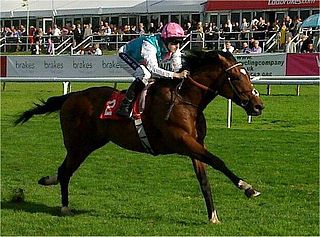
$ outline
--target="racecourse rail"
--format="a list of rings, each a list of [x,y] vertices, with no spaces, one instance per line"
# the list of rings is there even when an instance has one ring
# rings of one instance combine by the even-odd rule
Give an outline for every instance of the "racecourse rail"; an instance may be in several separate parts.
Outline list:
[[[116,77],[112,78],[108,77],[88,78],[69,78],[47,77],[35,77],[31,78],[27,77],[23,78],[19,77],[0,77],[0,80],[3,84],[3,90],[5,87],[5,82],[63,82],[63,93],[66,94],[70,92],[71,90],[70,82],[98,82],[113,83],[116,88],[117,83],[130,83],[135,79],[132,77]],[[267,95],[270,95],[270,85],[297,85],[297,95],[299,95],[300,89],[300,85],[320,85],[320,76],[260,76],[258,77],[253,77],[251,81],[253,83],[251,84],[267,85]],[[232,119],[232,102],[229,98],[228,102],[227,115],[227,127],[231,129]],[[252,121],[252,117],[248,115],[248,122],[251,123]]]

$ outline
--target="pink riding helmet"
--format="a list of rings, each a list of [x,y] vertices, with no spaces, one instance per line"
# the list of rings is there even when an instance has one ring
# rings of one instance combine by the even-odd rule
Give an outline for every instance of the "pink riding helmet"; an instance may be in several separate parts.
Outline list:
[[[161,33],[161,37],[165,40],[175,38],[181,39],[185,37],[184,31],[180,25],[176,23],[172,22],[171,22],[167,24],[163,27],[163,29]]]

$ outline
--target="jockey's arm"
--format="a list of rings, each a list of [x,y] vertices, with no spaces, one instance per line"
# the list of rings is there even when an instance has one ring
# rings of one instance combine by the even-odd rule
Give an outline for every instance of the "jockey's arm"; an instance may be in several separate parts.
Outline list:
[[[148,42],[144,41],[142,47],[141,51],[141,55],[144,59],[145,60],[147,69],[154,74],[155,74],[162,77],[173,78],[184,78],[186,75],[186,73],[179,73],[168,71],[159,67],[159,66],[156,54],[157,52],[156,48],[151,44]]]

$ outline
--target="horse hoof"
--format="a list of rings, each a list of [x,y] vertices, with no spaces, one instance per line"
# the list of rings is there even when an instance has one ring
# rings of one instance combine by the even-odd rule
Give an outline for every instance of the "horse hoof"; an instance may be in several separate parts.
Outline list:
[[[221,222],[217,219],[210,219],[210,224],[221,224]]]
[[[212,218],[208,221],[212,224],[220,224],[221,223],[218,219],[217,213],[215,210],[212,214]]]
[[[41,177],[43,178],[39,179],[38,184],[43,185],[47,185],[46,182],[46,180],[50,177],[48,176],[44,176],[46,177]]]
[[[46,186],[51,185],[57,185],[59,182],[57,177],[59,176],[55,175],[53,176],[46,176],[41,178],[38,182],[38,184]]]
[[[245,195],[249,198],[256,197],[260,195],[261,193],[256,190],[252,188],[249,188],[245,190]]]
[[[73,213],[69,207],[62,207],[61,210],[61,215],[64,216],[73,216]]]

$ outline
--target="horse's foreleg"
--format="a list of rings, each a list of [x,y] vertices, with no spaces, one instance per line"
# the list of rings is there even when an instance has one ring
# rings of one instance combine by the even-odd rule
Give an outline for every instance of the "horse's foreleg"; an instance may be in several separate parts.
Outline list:
[[[201,188],[205,201],[207,209],[209,221],[215,224],[220,223],[215,209],[214,208],[210,185],[207,177],[205,167],[206,169],[205,164],[197,160],[193,159],[192,160],[195,172]]]
[[[260,195],[260,192],[256,191],[253,187],[242,179],[235,175],[225,164],[221,159],[207,151],[206,151],[205,155],[200,156],[199,160],[211,166],[215,169],[218,170],[227,176],[239,189],[244,190],[245,195],[250,198],[251,197],[255,197]]]
[[[253,189],[251,185],[247,183],[242,179],[241,179],[232,172],[225,164],[222,160],[208,151],[192,137],[190,136],[183,136],[182,138],[183,142],[190,153],[190,155],[198,160],[207,164],[226,175],[238,188],[245,191],[245,195],[248,197],[254,197],[260,195],[260,193],[254,189]]]

